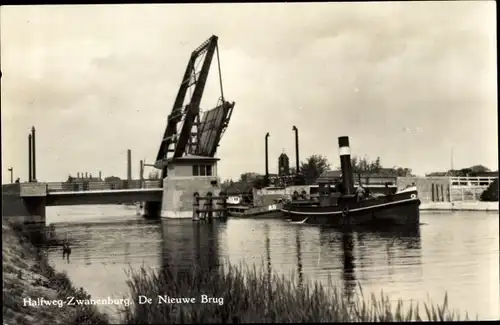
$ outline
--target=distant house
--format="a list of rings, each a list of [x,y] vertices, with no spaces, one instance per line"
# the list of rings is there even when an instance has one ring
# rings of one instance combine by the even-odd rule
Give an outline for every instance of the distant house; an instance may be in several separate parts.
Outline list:
[[[110,177],[106,177],[104,181],[109,189],[118,189],[121,187],[123,182],[122,181],[119,177],[115,176],[108,176]]]

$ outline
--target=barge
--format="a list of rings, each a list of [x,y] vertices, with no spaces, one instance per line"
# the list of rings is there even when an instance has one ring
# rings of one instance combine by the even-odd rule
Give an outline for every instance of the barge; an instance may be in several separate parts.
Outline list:
[[[250,201],[245,203],[241,196],[231,196],[227,198],[227,212],[230,217],[241,218],[250,218],[254,217],[265,218],[273,218],[282,217],[281,209],[283,208],[282,198],[276,200],[274,196],[268,196],[263,199],[261,196],[260,200],[254,200],[254,196],[252,193],[252,197]]]
[[[228,215],[232,217],[243,218],[261,217],[264,218],[278,218],[282,217],[282,213],[283,203],[275,203],[277,204],[272,204],[264,206],[235,205],[228,205],[227,207]]]

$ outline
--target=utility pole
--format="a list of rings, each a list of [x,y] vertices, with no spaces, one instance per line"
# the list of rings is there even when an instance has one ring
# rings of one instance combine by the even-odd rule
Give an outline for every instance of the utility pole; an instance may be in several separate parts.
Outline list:
[[[453,147],[451,147],[450,156],[451,171],[453,171],[454,166],[453,159]]]
[[[269,164],[268,159],[269,161],[268,152],[268,139],[270,135],[268,131],[265,136],[265,185],[266,187],[269,186]]]
[[[29,148],[28,149],[28,163],[29,171],[28,178],[28,182],[32,182],[33,179],[32,174],[33,169],[32,152],[32,134],[29,134],[28,137]]]
[[[36,172],[36,151],[35,132],[35,128],[33,125],[31,131],[32,138],[31,136],[32,142],[32,179],[33,181],[37,181]]]
[[[299,162],[299,143],[298,128],[295,126],[294,125],[292,129],[295,133],[295,145],[296,163],[296,174],[299,173],[299,167],[300,169]]]

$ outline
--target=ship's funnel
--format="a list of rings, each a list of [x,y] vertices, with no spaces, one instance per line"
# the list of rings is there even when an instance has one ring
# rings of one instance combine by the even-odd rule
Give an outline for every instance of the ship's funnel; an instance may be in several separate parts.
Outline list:
[[[346,135],[338,138],[339,147],[339,151],[341,166],[343,186],[344,190],[344,194],[352,194],[354,191],[353,184],[354,186],[353,178],[351,162],[350,148],[349,143],[349,139]]]

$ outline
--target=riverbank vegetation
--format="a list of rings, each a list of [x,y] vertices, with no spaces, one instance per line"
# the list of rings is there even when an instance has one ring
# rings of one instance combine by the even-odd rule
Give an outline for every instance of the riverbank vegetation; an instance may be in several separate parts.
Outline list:
[[[34,302],[39,298],[45,301],[66,301],[66,298],[71,296],[77,299],[89,299],[89,295],[82,288],[76,289],[72,284],[66,274],[55,271],[43,250],[34,246],[32,241],[36,240],[38,246],[41,236],[35,236],[23,225],[19,223],[9,223],[2,221],[3,288],[3,310],[4,324],[48,324],[76,324],[88,325],[99,324],[109,324],[106,316],[99,313],[95,307],[90,305],[84,306],[68,306],[64,304],[61,308],[57,305],[33,306],[24,303],[24,299]]]
[[[481,195],[481,198],[480,196],[481,201],[494,202],[498,202],[499,200],[499,184],[498,179],[497,177]]]
[[[245,269],[241,267],[227,266],[220,272],[204,272],[174,273],[170,271],[158,272],[151,270],[130,271],[130,279],[128,283],[133,301],[138,301],[139,295],[154,298],[166,294],[170,297],[195,297],[199,303],[202,294],[223,300],[223,304],[158,304],[155,298],[152,304],[135,304],[122,310],[123,323],[132,324],[167,324],[178,323],[182,324],[270,322],[274,323],[327,322],[375,322],[421,320],[443,321],[458,320],[460,315],[449,310],[446,297],[442,305],[425,304],[421,306],[413,304],[407,305],[400,301],[394,304],[385,296],[365,298],[362,292],[354,295],[344,294],[341,289],[330,290],[318,283],[299,284],[282,276],[274,275],[255,269]]]

